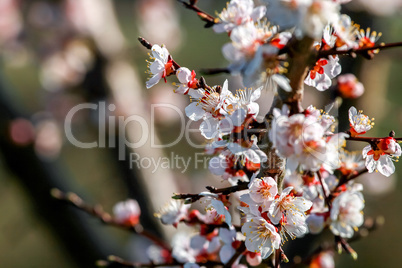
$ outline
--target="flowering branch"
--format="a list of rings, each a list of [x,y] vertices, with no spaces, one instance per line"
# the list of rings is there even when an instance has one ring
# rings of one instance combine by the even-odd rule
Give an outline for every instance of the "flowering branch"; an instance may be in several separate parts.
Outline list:
[[[387,139],[385,138],[394,137],[392,136],[393,130],[388,137],[350,137],[346,138],[346,140],[357,141],[361,141],[370,143],[374,143],[382,139]],[[402,141],[402,138],[393,138],[398,141]]]
[[[340,180],[339,181],[338,185],[335,187],[337,188],[355,179],[361,175],[369,171],[368,170],[365,166],[364,168],[360,170],[355,173],[348,176],[342,176]]]
[[[402,46],[402,42],[395,42],[397,43],[392,43],[384,44],[384,43],[370,47],[361,48],[357,49],[341,50],[333,50],[335,49],[327,50],[322,50],[318,52],[317,58],[322,58],[327,57],[331,55],[349,55],[353,57],[355,57],[357,53],[363,55],[367,57],[367,52],[370,51],[378,49],[386,49],[396,47],[400,47]]]
[[[222,188],[216,188],[212,186],[206,186],[207,190],[211,193],[218,194],[228,195],[235,192],[244,190],[248,189],[248,183],[244,182],[240,182],[238,185]],[[187,204],[188,203],[193,203],[206,196],[205,194],[202,193],[198,194],[176,194],[171,198],[176,199],[185,199]]]
[[[142,37],[139,37],[137,38],[141,45],[142,45],[149,50],[151,50],[153,45],[149,41]],[[176,70],[180,68],[180,65],[172,59],[171,58],[172,62],[172,63]]]
[[[165,267],[170,266],[179,267],[183,267],[184,263],[176,262],[176,261],[165,263],[142,263],[130,262],[122,259],[122,258],[112,255],[108,257],[108,260],[100,260],[96,262],[96,265],[100,267],[129,267],[133,268],[140,267]],[[219,262],[210,261],[203,263],[198,263],[201,265],[207,267],[214,267],[217,265],[221,265],[223,264]]]
[[[132,231],[135,233],[145,237],[149,239],[156,244],[164,248],[165,249],[170,250],[170,246],[163,241],[163,240],[149,232],[144,229],[141,224],[131,225],[124,224],[117,221],[108,213],[103,211],[102,206],[98,205],[93,206],[89,205],[82,200],[79,196],[74,193],[65,193],[57,189],[52,189],[51,192],[52,197],[59,200],[64,201],[73,206],[99,219],[104,224],[110,225]]]

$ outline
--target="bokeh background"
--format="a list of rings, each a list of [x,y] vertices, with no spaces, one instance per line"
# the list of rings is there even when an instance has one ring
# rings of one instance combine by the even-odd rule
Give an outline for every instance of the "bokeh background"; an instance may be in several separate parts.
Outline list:
[[[0,197],[0,267],[92,267],[97,259],[103,259],[112,254],[131,260],[144,260],[144,249],[149,242],[127,232],[103,225],[96,219],[50,197],[50,189],[55,188],[76,193],[92,204],[101,204],[106,211],[111,211],[114,203],[130,198],[138,199],[142,209],[141,221],[145,227],[156,234],[170,238],[175,231],[173,227],[161,227],[152,214],[168,201],[173,192],[200,192],[205,185],[224,186],[218,178],[212,176],[203,165],[196,166],[195,154],[204,150],[191,147],[184,137],[178,144],[165,149],[153,148],[150,143],[134,150],[112,147],[124,137],[137,142],[144,131],[139,124],[132,122],[121,132],[107,121],[120,116],[140,115],[156,129],[156,144],[166,144],[175,140],[180,133],[180,117],[177,112],[164,108],[155,109],[151,121],[151,104],[170,103],[183,110],[188,103],[187,98],[173,93],[173,85],[161,83],[149,90],[145,89],[147,51],[136,41],[139,34],[153,43],[165,44],[178,63],[199,72],[201,68],[225,67],[227,63],[221,53],[221,46],[230,40],[225,34],[217,35],[210,29],[205,29],[196,15],[173,0],[50,0],[46,1],[0,0]],[[363,59],[344,59],[343,72],[354,72],[365,86],[366,93],[357,100],[343,102],[340,108],[340,128],[347,129],[347,107],[354,105],[376,120],[375,128],[370,131],[370,136],[387,136],[390,130],[395,130],[398,137],[402,137],[402,47],[382,52],[370,61]],[[400,231],[402,196],[402,186],[398,178],[402,165],[396,162],[397,172],[389,179],[375,173],[362,179],[366,201],[365,215],[369,217],[384,216],[386,224],[366,237],[351,244],[359,254],[358,262],[347,255],[336,256],[337,267],[398,267],[402,235]],[[401,1],[354,1],[344,11],[363,27],[370,27],[383,33],[382,42],[402,41]],[[75,114],[72,121],[72,132],[79,141],[93,142],[104,136],[107,145],[97,148],[85,149],[74,146],[66,137],[64,123],[68,112],[79,103],[114,105],[115,109],[105,111],[107,120],[99,116],[99,110],[84,109]],[[190,169],[185,171],[179,166],[156,170],[132,167],[129,160],[130,153],[136,153],[144,158],[180,156],[191,159]],[[306,89],[304,105],[326,106],[330,93],[322,94],[313,89]],[[227,78],[232,91],[242,87],[239,78],[223,74],[206,78],[209,85],[220,84]],[[222,9],[227,1],[199,0],[199,6],[211,14]],[[262,113],[269,108],[272,92],[266,92],[260,102]],[[204,144],[199,133],[191,133],[188,139],[197,144]],[[362,149],[364,144],[352,144],[351,149]],[[190,128],[197,129],[197,124],[191,123]]]

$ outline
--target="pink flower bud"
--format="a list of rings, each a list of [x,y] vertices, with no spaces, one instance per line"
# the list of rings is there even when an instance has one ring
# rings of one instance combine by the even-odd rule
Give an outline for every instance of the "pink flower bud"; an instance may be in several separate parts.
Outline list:
[[[117,203],[114,207],[113,210],[114,216],[116,221],[122,224],[132,226],[138,224],[141,211],[137,201],[132,199],[129,199],[129,200]]]
[[[344,98],[357,98],[361,96],[364,92],[364,88],[363,84],[358,81],[356,77],[352,74],[343,74],[345,75],[340,75],[338,78],[338,88],[340,95]]]

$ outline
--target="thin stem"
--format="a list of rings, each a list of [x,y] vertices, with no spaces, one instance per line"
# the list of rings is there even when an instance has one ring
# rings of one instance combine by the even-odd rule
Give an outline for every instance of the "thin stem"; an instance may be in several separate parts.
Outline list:
[[[282,253],[280,248],[278,249],[276,249],[275,252],[275,260],[274,267],[276,268],[280,268],[281,258],[281,253]]]
[[[130,267],[134,268],[139,267],[173,267],[171,266],[178,267],[183,267],[185,263],[181,263],[176,261],[164,263],[144,263],[130,262],[122,259],[122,258],[113,255],[108,257],[108,260],[100,260],[96,262],[97,266],[104,267]],[[222,267],[222,263],[219,262],[209,261],[204,263],[199,263],[200,266],[210,267],[214,267],[218,265]]]
[[[216,22],[217,19],[211,15],[210,15],[204,11],[198,8],[194,3],[198,1],[190,1],[190,3],[185,2],[187,1],[182,0],[178,0],[178,2],[182,3],[185,7],[186,8],[195,11],[197,14],[201,19],[202,20],[206,22],[206,25],[203,27],[207,28],[212,26],[217,23]]]
[[[319,51],[318,54],[318,58],[329,57],[327,56],[334,55],[338,55],[357,54],[362,54],[366,52],[378,49],[385,49],[402,46],[402,42],[398,42],[396,43],[381,44],[371,47],[361,48],[357,49],[341,50],[327,50]]]
[[[228,195],[235,192],[248,189],[248,183],[246,182],[242,182],[237,185],[223,188],[216,188],[212,186],[206,186],[206,187],[210,193],[215,194],[219,194]],[[176,194],[171,198],[176,199],[187,199],[185,203],[193,203],[206,196],[205,194]]]
[[[324,186],[322,177],[320,171],[317,171],[317,175],[319,179],[323,192],[325,201],[329,209],[331,209],[331,204],[329,200],[329,198],[327,194]]]
[[[142,37],[138,37],[138,40],[141,44],[142,45],[146,48],[150,50],[151,50],[151,49],[153,45],[148,41],[144,38]]]
[[[337,188],[355,179],[361,175],[369,171],[367,170],[369,169],[365,168],[363,169],[362,169],[356,173],[348,176],[344,176],[340,179],[338,184],[336,188]]]
[[[338,250],[339,254],[340,253],[342,252],[342,248],[348,253],[352,256],[352,258],[356,260],[357,259],[357,255],[356,251],[352,248],[346,240],[346,239],[339,236],[335,236],[335,240]]]
[[[205,68],[200,70],[202,74],[207,75],[213,75],[218,74],[225,73],[229,74],[230,72],[231,71],[227,68]]]
[[[216,188],[212,186],[207,186],[206,188],[212,193],[220,193],[224,195],[229,195],[227,194],[233,193],[239,191],[248,189],[248,183],[246,182],[242,182],[237,185],[223,188]]]
[[[159,237],[154,235],[143,228],[140,223],[133,226],[124,224],[117,221],[108,213],[103,211],[103,208],[99,205],[92,206],[84,202],[79,196],[74,193],[65,193],[57,189],[51,189],[51,195],[56,199],[66,202],[71,205],[99,219],[102,223],[113,226],[125,229],[147,238],[156,244],[167,250],[171,251],[171,247],[164,241]]]

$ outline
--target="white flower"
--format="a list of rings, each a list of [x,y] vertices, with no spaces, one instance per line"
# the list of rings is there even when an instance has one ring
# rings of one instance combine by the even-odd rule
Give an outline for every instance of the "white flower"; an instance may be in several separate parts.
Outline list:
[[[340,156],[341,163],[341,167],[338,169],[341,171],[342,175],[346,176],[351,174],[355,174],[364,167],[365,167],[364,161],[362,161],[362,155],[358,152],[350,152],[343,150],[342,149]]]
[[[338,20],[340,8],[338,4],[333,1],[327,0],[313,0],[307,7],[304,11],[301,21],[301,29],[303,34],[316,39],[319,40],[322,36],[323,31],[325,26],[329,23]]]
[[[339,168],[341,165],[341,157],[340,153],[341,149],[345,146],[345,138],[349,137],[349,135],[344,133],[339,133],[332,135],[327,142],[326,147],[326,153],[325,151],[326,158],[323,164],[323,168],[327,171],[332,174],[334,170]]]
[[[251,0],[232,0],[227,4],[227,8],[223,10],[220,14],[218,14],[219,19],[219,23],[218,23],[213,26],[213,30],[218,33],[226,32],[230,32],[236,27],[240,25],[244,24],[250,21],[257,21],[261,19],[265,15],[266,11],[266,7],[264,6],[254,7],[254,2]]]
[[[345,238],[349,238],[353,236],[354,231],[363,224],[363,217],[362,210],[364,207],[364,202],[363,197],[360,192],[355,192],[347,191],[342,193],[337,197],[336,197],[332,203],[332,206],[330,214],[331,222],[330,228],[333,233],[340,236]]]
[[[202,119],[205,120],[200,124],[200,129],[201,133],[205,138],[210,139],[217,137],[219,133],[219,124],[226,114],[234,112],[226,110],[232,107],[229,103],[233,102],[234,98],[232,94],[228,89],[228,84],[227,79],[224,83],[220,93],[216,92],[216,87],[213,87],[209,90],[198,89],[192,93],[192,103],[185,108],[186,115],[192,120],[195,121]]]
[[[275,117],[273,121],[272,128],[269,134],[274,146],[277,150],[279,155],[287,158],[287,168],[294,171],[300,163],[307,170],[318,170],[327,157],[325,153],[326,151],[326,143],[323,137],[325,131],[321,124],[317,123],[317,118],[313,116],[306,116],[303,114],[295,114],[289,117],[286,115],[280,115],[278,110],[274,113]]]
[[[311,0],[306,1],[304,0],[297,0],[293,1],[285,0],[263,0],[267,5],[267,12],[266,16],[272,23],[279,26],[281,30],[285,30],[290,29],[300,24],[301,16],[302,16],[301,7],[308,4],[303,2],[311,3]]]
[[[363,158],[367,160],[365,161],[365,165],[369,173],[376,171],[378,171],[385,176],[389,176],[395,172],[395,167],[393,163],[393,159],[401,157],[401,148],[399,144],[391,137],[389,137],[384,139],[380,139],[376,146],[375,151],[370,144],[368,145],[362,150]]]
[[[280,49],[284,47],[291,36],[290,32],[283,32],[274,36],[277,36],[266,44],[259,46],[252,59],[247,62],[243,67],[241,71],[244,86],[259,86],[265,83],[265,88],[276,93],[278,86],[284,90],[290,92],[291,88],[289,84],[289,79],[284,74],[287,70],[281,66],[282,62],[278,60],[278,53]]]
[[[288,169],[286,169],[285,172],[284,181],[284,185],[285,183],[286,187],[290,186],[293,187],[293,191],[294,191],[298,194],[304,193],[303,192],[303,188],[304,182],[302,177],[301,174],[296,171],[293,171],[293,172]]]
[[[282,219],[283,216],[288,218],[288,221],[293,221],[293,219],[298,217],[305,218],[304,212],[311,208],[312,202],[301,197],[295,197],[289,194],[293,189],[292,187],[288,187],[282,191],[281,195],[274,200],[271,204],[268,215],[270,219],[274,224],[278,224]]]
[[[318,214],[312,213],[307,216],[306,221],[308,227],[311,234],[319,234],[324,228],[324,222],[325,224],[324,216]]]
[[[251,199],[250,193],[248,193],[240,196],[241,205],[237,207],[237,208],[245,214],[245,219],[246,217],[247,221],[256,216],[260,218],[262,210],[260,204]]]
[[[268,40],[276,33],[277,29],[275,26],[271,28],[264,24],[258,25],[251,22],[248,23],[235,28],[231,33],[230,37],[233,42],[225,44],[222,48],[222,52],[224,56],[227,60],[231,62],[230,66],[228,67],[231,73],[235,75],[244,70],[247,64],[252,61],[259,47]]]
[[[271,204],[268,211],[268,216],[273,224],[278,224],[281,222],[282,226],[285,232],[289,234],[292,238],[301,236],[305,234],[308,229],[304,219],[306,219],[305,212],[311,208],[312,202],[301,197],[295,197],[289,194],[294,187],[288,187],[282,191],[281,195],[274,200]]]
[[[329,22],[336,21],[339,15],[339,4],[329,0],[264,0],[268,4],[267,9],[267,15],[268,19],[282,30],[290,29],[294,27],[296,28],[295,33],[297,37],[302,37],[306,35],[317,40],[319,40],[322,36],[323,29]]]
[[[237,233],[234,227],[233,227],[229,229],[223,228],[219,228],[219,236],[220,240],[224,243],[220,250],[219,255],[220,259],[224,265],[225,264],[232,258],[232,256],[236,253],[236,249],[233,246],[233,244],[236,240],[236,235]]]
[[[190,243],[190,247],[198,252],[196,258],[198,261],[201,257],[202,258],[200,262],[202,262],[205,257],[205,261],[208,260],[208,256],[210,255],[212,256],[216,254],[219,250],[221,246],[219,237],[218,236],[208,237],[208,240],[206,236],[202,235],[195,235],[191,237]]]
[[[187,217],[188,209],[190,208],[190,204],[184,204],[183,200],[179,200],[172,199],[169,203],[164,206],[158,213],[155,213],[155,216],[159,218],[163,224],[169,225],[171,224],[176,227],[179,222]]]
[[[344,50],[355,48],[359,46],[356,40],[358,33],[358,26],[352,23],[351,19],[348,15],[342,14],[337,21],[333,22],[334,31],[335,31],[337,37],[336,44],[337,48]]]
[[[260,179],[256,179],[251,182],[249,186],[250,194],[250,198],[257,203],[261,204],[262,207],[264,212],[264,208],[268,209],[270,205],[275,198],[278,192],[277,185],[276,181],[273,178],[269,177],[265,177]]]
[[[248,182],[249,180],[243,169],[248,170],[248,167],[252,166],[252,167],[256,166],[257,170],[259,170],[260,164],[254,163],[254,165],[252,164],[246,158],[246,162],[242,162],[239,158],[234,155],[230,153],[231,152],[227,150],[217,156],[212,158],[209,162],[209,168],[210,172],[216,175],[221,176],[224,180],[228,180],[232,185],[237,185],[238,181]],[[252,168],[251,172],[256,172],[256,170]]]
[[[113,212],[115,220],[118,222],[122,224],[132,225],[136,225],[139,221],[139,217],[141,213],[141,211],[137,201],[132,199],[130,199],[125,201],[117,203],[113,208]]]
[[[281,241],[280,235],[276,231],[275,227],[264,219],[259,217],[252,218],[242,226],[242,232],[246,237],[245,243],[248,250],[252,252],[261,252],[262,259],[266,259],[273,253],[274,249],[279,249]]]
[[[355,107],[351,106],[348,113],[349,115],[349,120],[351,128],[350,133],[351,131],[351,136],[354,137],[365,133],[373,127],[374,123],[373,124],[367,115],[362,114],[362,111],[357,111]]]
[[[173,237],[172,242],[172,255],[177,261],[185,263],[188,262],[195,262],[196,260],[197,250],[192,248],[190,245],[190,241],[191,237],[188,233],[180,232]]]
[[[223,215],[225,219],[225,221],[229,227],[232,226],[231,219],[231,215],[228,210],[225,206],[222,201],[214,199],[211,199],[211,203],[207,208],[207,209],[211,209],[212,208],[216,210],[217,214],[221,216]]]
[[[247,110],[247,114],[249,114],[253,115],[253,118],[257,116],[259,111],[259,107],[258,103],[255,102],[260,98],[261,94],[262,87],[258,87],[260,88],[254,89],[250,88],[237,90],[235,97],[237,101],[236,103],[239,107],[244,108]]]
[[[197,89],[197,86],[198,80],[195,78],[196,74],[194,70],[192,71],[185,67],[181,67],[176,71],[176,75],[181,84],[180,85],[175,91],[175,93],[183,94],[187,94],[188,93],[190,89]]]
[[[267,157],[265,153],[259,149],[255,142],[253,141],[252,145],[249,147],[244,147],[240,144],[235,142],[232,142],[228,143],[227,147],[230,151],[233,154],[242,161],[244,161],[243,166],[247,160],[253,163],[258,164],[263,162],[266,161]]]
[[[315,66],[310,71],[304,82],[308,85],[314,87],[320,91],[324,91],[330,87],[332,83],[331,79],[335,77],[340,74],[341,70],[341,66],[339,63],[339,58],[336,54],[336,56],[329,56],[328,59],[322,58],[317,61]]]
[[[160,79],[164,78],[166,83],[166,76],[168,76],[174,72],[173,62],[168,51],[164,45],[161,46],[154,44],[151,49],[152,51],[152,57],[150,58],[154,60],[152,63],[148,62],[149,72],[152,77],[146,82],[146,88],[150,88],[158,83]]]

